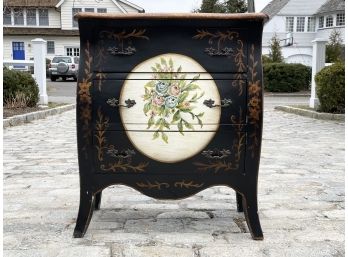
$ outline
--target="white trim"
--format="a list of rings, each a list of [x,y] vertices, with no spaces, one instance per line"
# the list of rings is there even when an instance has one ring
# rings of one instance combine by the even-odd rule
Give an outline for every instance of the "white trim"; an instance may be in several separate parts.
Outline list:
[[[125,0],[117,0],[119,1],[136,9],[142,12],[145,10],[139,6],[134,4],[134,3],[129,2]]]
[[[112,0],[112,1],[123,13],[127,13],[127,11],[116,1],[118,0]]]
[[[59,2],[55,7],[55,8],[59,8],[64,2],[66,0],[60,0]]]

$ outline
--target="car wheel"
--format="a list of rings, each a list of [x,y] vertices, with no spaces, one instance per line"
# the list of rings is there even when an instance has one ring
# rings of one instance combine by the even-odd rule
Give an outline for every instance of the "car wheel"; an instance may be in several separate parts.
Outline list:
[[[77,77],[75,75],[73,78],[74,81],[77,81]]]
[[[53,76],[52,77],[51,75],[50,80],[54,82],[55,80],[56,82],[57,77]]]
[[[67,78],[66,77],[62,77],[62,80],[65,81],[66,81]]]

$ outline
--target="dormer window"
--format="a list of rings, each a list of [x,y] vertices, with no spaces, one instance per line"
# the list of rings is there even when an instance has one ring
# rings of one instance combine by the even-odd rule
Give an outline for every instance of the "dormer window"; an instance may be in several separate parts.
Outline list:
[[[336,21],[336,26],[344,26],[345,24],[345,14],[343,13],[339,13],[341,14],[337,14]]]
[[[330,15],[326,17],[326,27],[332,27],[333,25],[333,17],[334,16]]]
[[[323,28],[324,26],[324,16],[320,16],[319,19],[319,28]]]
[[[308,17],[307,31],[310,32],[315,32],[315,17]]]
[[[14,8],[14,25],[24,25],[24,14],[23,9],[19,8]]]
[[[72,17],[73,15],[72,19],[72,23],[73,27],[78,27],[78,22],[76,18],[75,19],[75,14],[80,13],[78,12],[82,12],[82,8],[72,8]]]
[[[297,17],[297,27],[296,31],[299,32],[304,32],[305,30],[305,17]]]
[[[5,9],[3,13],[3,24],[6,25],[12,25],[11,14],[11,9],[7,8],[3,8]]]
[[[286,17],[286,32],[293,32],[294,30],[294,17]]]
[[[28,26],[35,26],[37,25],[36,20],[36,9],[27,9],[26,12],[26,21]]]

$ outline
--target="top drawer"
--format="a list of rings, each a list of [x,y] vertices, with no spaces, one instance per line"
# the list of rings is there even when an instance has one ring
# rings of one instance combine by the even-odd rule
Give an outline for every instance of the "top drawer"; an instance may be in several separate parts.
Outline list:
[[[92,31],[95,42],[90,45],[92,54],[95,58],[92,66],[94,72],[128,72],[134,69],[136,65],[154,56],[171,53],[181,54],[193,58],[198,62],[209,72],[236,73],[243,73],[247,72],[247,51],[246,30],[232,27],[206,27],[202,26],[192,27],[182,27],[178,26],[172,27],[117,27],[107,26],[107,22],[106,25],[95,28],[88,28]]]

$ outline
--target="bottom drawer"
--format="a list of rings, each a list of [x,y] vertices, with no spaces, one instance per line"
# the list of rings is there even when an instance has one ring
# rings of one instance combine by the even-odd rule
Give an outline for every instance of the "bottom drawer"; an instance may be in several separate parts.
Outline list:
[[[137,174],[141,173],[158,174],[178,174],[195,173],[244,172],[245,140],[247,134],[243,131],[238,131],[227,125],[225,126],[220,126],[217,131],[197,132],[187,131],[183,135],[175,131],[168,133],[170,138],[167,143],[162,140],[153,137],[153,132],[133,131],[94,131],[92,153],[97,173],[132,173]],[[177,138],[181,139],[181,141],[175,139]]]

